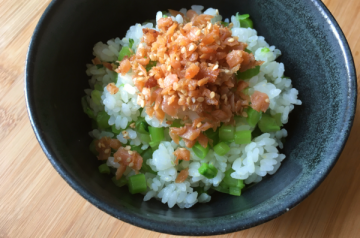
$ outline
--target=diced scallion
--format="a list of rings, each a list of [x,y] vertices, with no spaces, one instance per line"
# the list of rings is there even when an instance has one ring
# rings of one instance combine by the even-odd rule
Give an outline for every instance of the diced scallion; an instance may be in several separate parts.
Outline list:
[[[92,153],[97,156],[98,154],[98,152],[96,150],[96,145],[95,144],[96,140],[95,139],[90,143],[89,148]]]
[[[121,129],[117,129],[115,125],[115,124],[111,126],[111,131],[115,134],[117,135],[121,133]]]
[[[164,129],[163,127],[159,128],[149,126],[148,128],[149,130],[152,142],[161,142],[164,138]]]
[[[142,142],[149,143],[151,140],[150,135],[148,134],[140,134],[140,139]]]
[[[249,17],[251,16],[248,14],[239,15],[237,12],[236,17],[240,23],[240,27],[245,28],[253,28],[253,23],[251,19]]]
[[[192,148],[194,152],[199,158],[204,159],[208,153],[209,151],[209,147],[208,145],[205,149],[199,142],[196,142],[194,146]]]
[[[155,61],[150,61],[149,64],[146,65],[146,71],[150,71],[152,67],[156,66],[157,62]]]
[[[207,178],[210,179],[211,179],[217,176],[218,171],[213,164],[211,164],[203,163],[198,170],[198,172]]]
[[[89,117],[93,119],[95,119],[94,113],[90,108],[87,102],[86,97],[85,95],[83,98],[82,96],[81,102],[83,110],[88,116]]]
[[[214,145],[218,144],[219,140],[219,130],[214,131],[213,129],[209,129],[204,132],[204,133],[207,137],[213,141],[213,145]]]
[[[139,154],[142,154],[143,152],[142,148],[141,150],[141,145],[137,146],[133,145],[131,145],[131,151],[135,151]]]
[[[244,80],[249,79],[257,75],[258,73],[259,75],[260,70],[260,66],[255,66],[254,68],[246,70],[246,71],[242,72],[238,71],[236,74],[237,79],[241,79]]]
[[[217,144],[214,147],[214,152],[219,155],[222,156],[226,154],[230,151],[230,147],[224,142],[221,142]]]
[[[144,118],[140,118],[136,121],[135,125],[136,131],[143,134],[148,134],[149,132],[148,125]]]
[[[122,187],[126,185],[128,182],[125,176],[121,177],[118,181],[115,176],[114,178],[113,176],[112,180],[114,184],[118,187]]]
[[[280,130],[280,127],[277,122],[276,119],[267,114],[264,114],[258,124],[259,129],[264,133],[275,132]]]
[[[120,51],[119,54],[118,59],[119,61],[124,60],[122,59],[126,56],[130,57],[133,53],[133,52],[130,47],[126,46],[123,46]]]
[[[233,126],[224,125],[219,128],[219,137],[220,141],[228,142],[232,142],[234,139],[234,134],[235,130]]]
[[[99,91],[95,89],[95,91],[94,89],[91,93],[91,97],[93,101],[96,105],[100,105],[101,103],[101,94],[103,94]]]
[[[235,143],[238,144],[247,144],[251,142],[251,130],[242,130],[244,131],[239,131],[235,132]]]
[[[265,47],[261,49],[261,53],[266,53],[270,52],[270,49],[266,47]]]
[[[110,174],[110,169],[107,165],[106,163],[101,165],[98,167],[100,173],[103,174]]]
[[[110,127],[109,123],[108,125],[108,119],[109,121],[110,117],[105,111],[100,111],[102,112],[99,112],[96,118],[97,123],[99,128],[101,129],[105,129]]]
[[[247,119],[246,117],[247,122],[251,127],[255,127],[259,121],[261,117],[262,113],[261,111],[259,112],[250,107],[249,107],[247,111]]]
[[[136,174],[138,175],[134,175],[130,177],[129,178],[128,183],[129,191],[131,194],[142,193],[142,192],[146,192],[147,188],[145,175],[143,174]]]

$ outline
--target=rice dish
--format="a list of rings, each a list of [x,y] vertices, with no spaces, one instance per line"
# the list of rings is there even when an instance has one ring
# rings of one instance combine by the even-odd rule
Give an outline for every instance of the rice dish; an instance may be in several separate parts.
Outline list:
[[[181,208],[189,208],[198,202],[202,203],[211,202],[211,195],[214,191],[239,196],[246,185],[260,182],[264,176],[275,174],[286,156],[279,152],[288,133],[282,126],[288,122],[289,113],[294,109],[294,105],[301,105],[297,90],[293,88],[291,79],[284,76],[284,64],[274,61],[281,55],[281,51],[268,44],[263,37],[257,35],[248,14],[232,16],[224,20],[217,9],[194,5],[190,9],[170,10],[165,12],[157,11],[155,20],[131,26],[123,38],[111,39],[105,43],[99,42],[94,46],[92,64],[88,64],[86,72],[89,77],[89,88],[85,90],[86,95],[82,99],[83,111],[93,120],[93,130],[88,133],[93,139],[90,149],[102,163],[99,167],[100,173],[108,174],[117,187],[128,186],[131,194],[144,194],[144,200],[157,199],[171,208],[176,205]]]

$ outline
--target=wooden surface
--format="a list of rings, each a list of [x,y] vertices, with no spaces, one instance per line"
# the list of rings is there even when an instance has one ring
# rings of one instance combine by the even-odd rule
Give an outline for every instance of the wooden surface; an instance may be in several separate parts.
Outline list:
[[[172,237],[172,236],[149,231],[122,222],[106,214],[93,206],[79,195],[61,178],[48,161],[37,141],[30,125],[26,110],[23,88],[25,58],[30,38],[38,20],[50,1],[46,0],[0,0],[0,163],[0,238],[11,237],[152,237]],[[357,110],[354,125],[345,148],[338,162],[330,174],[317,190],[298,206],[289,212],[274,220],[251,229],[217,237],[360,237],[360,111]],[[350,44],[358,71],[358,83],[360,74],[360,0],[323,0],[341,26]]]

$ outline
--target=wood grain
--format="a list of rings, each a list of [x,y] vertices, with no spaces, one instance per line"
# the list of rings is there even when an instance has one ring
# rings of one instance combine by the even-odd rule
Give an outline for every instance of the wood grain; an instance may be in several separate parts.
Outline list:
[[[163,238],[172,236],[144,230],[120,221],[97,209],[70,188],[51,166],[41,149],[34,135],[27,116],[23,89],[24,67],[25,58],[30,38],[38,20],[50,1],[46,0],[0,0],[0,152],[0,238],[11,237],[144,237]],[[360,169],[360,158],[359,149],[360,141],[360,113],[357,109],[354,125],[345,148],[337,164],[319,188],[297,207],[280,217],[265,224],[244,231],[216,237],[360,237]],[[348,40],[354,56],[356,68],[360,69],[360,0],[324,0],[324,2],[336,18],[343,30]]]

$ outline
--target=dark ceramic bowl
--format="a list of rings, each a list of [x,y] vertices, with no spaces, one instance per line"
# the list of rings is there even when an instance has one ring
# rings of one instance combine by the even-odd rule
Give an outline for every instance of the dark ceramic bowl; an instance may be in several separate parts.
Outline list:
[[[319,0],[266,0],[177,1],[67,0],[55,0],[48,7],[35,30],[29,49],[26,67],[25,91],[30,120],[38,140],[49,160],[64,179],[79,193],[98,208],[119,219],[137,226],[160,232],[183,235],[210,235],[233,232],[255,226],[275,218],[288,211],[308,196],[324,179],[336,162],[348,137],[353,120],[356,104],[356,76],[351,53],[343,33],[330,13]],[[286,75],[293,79],[293,86],[299,90],[303,105],[295,108],[286,127],[289,133],[284,151],[287,157],[275,175],[267,177],[261,182],[246,190],[241,197],[228,196],[223,194],[214,194],[211,203],[199,204],[190,209],[169,208],[158,201],[142,202],[142,195],[130,195],[126,188],[120,189],[114,186],[108,177],[99,175],[97,170],[98,162],[90,152],[88,146],[91,140],[87,134],[91,126],[90,121],[82,111],[80,100],[84,94],[83,89],[87,87],[87,78],[84,65],[92,59],[92,48],[95,43],[119,36],[123,37],[130,25],[153,18],[158,10],[189,8],[193,3],[219,9],[223,17],[229,17],[237,12],[251,14],[255,28],[271,45],[275,45],[284,53],[279,60],[285,64]]]

